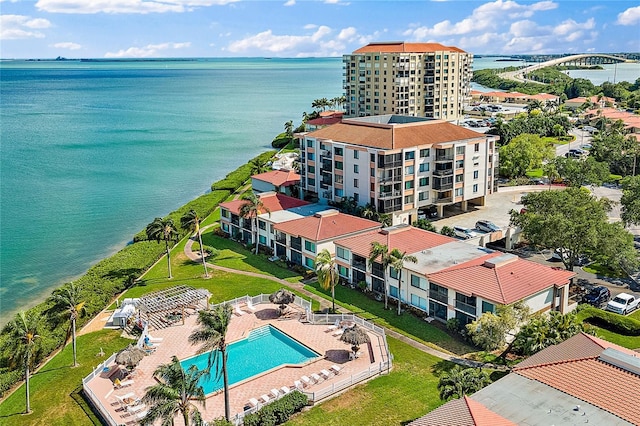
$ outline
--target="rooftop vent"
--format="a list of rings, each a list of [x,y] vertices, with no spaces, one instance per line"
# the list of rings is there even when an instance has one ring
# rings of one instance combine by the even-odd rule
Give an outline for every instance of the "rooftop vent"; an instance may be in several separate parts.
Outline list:
[[[505,254],[489,259],[484,262],[484,266],[490,268],[494,269],[498,267],[502,266],[515,261],[518,259],[518,256],[511,254]]]
[[[612,348],[607,348],[599,355],[599,360],[608,364],[615,366],[633,374],[640,375],[640,358],[621,352]]]
[[[339,210],[335,209],[329,209],[327,210],[326,210],[315,213],[315,217],[329,216],[336,215],[339,213]]]

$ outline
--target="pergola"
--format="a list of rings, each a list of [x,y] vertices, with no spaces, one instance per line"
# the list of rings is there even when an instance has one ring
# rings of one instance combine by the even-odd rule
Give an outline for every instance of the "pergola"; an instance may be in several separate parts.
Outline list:
[[[208,290],[202,289],[196,289],[186,286],[177,286],[151,293],[141,297],[140,298],[137,305],[141,314],[145,316],[148,322],[149,328],[159,329],[167,327],[189,315],[206,308],[210,294]]]

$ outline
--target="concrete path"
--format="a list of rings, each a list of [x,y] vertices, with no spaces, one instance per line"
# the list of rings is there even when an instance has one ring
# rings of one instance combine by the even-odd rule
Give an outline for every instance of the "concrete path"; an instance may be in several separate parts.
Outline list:
[[[387,335],[397,339],[421,351],[441,359],[449,361],[468,367],[481,367],[505,371],[509,369],[504,366],[483,363],[461,358],[455,356],[438,350],[416,341],[393,330],[383,327]],[[330,310],[332,306],[331,301],[321,297],[304,289],[304,284],[300,282],[290,282],[270,275],[234,269],[211,264],[207,262],[207,267],[216,270],[237,274],[261,278],[277,282],[286,287],[294,289],[309,298],[319,302],[322,310]],[[184,254],[191,260],[197,262],[202,262],[200,253],[195,252],[191,249],[195,240],[192,236],[185,245]],[[342,313],[353,313],[345,308],[340,306],[336,306],[336,311]],[[215,225],[209,225],[205,229]]]

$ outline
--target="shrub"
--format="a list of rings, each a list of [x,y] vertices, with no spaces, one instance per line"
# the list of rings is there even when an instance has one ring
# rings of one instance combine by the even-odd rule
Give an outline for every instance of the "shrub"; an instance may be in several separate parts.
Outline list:
[[[206,423],[210,426],[232,426],[235,424],[231,422],[226,420],[225,418],[221,417],[208,422]]]
[[[640,321],[633,318],[606,311],[592,307],[581,308],[577,315],[578,320],[603,328],[616,333],[628,336],[640,336]]]
[[[257,412],[249,414],[244,417],[244,426],[274,426],[284,423],[295,413],[301,410],[308,403],[308,399],[306,395],[296,390],[269,404],[264,406]]]
[[[447,320],[446,324],[446,328],[451,332],[459,332],[461,328],[460,323],[460,321],[456,318],[451,318]]]

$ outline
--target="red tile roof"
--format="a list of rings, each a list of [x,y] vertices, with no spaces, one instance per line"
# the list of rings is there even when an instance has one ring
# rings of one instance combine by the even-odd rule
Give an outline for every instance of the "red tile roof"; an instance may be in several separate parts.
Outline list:
[[[275,170],[255,175],[252,176],[252,179],[256,179],[261,181],[270,183],[276,186],[290,186],[295,185],[300,183],[301,176],[294,171],[290,170]]]
[[[334,243],[348,249],[353,253],[364,257],[368,257],[371,249],[371,243],[376,242],[386,245],[391,250],[397,248],[402,252],[413,253],[419,251],[428,249],[457,240],[453,238],[436,233],[431,232],[410,226],[389,228],[370,232],[347,238],[336,240]]]
[[[374,53],[378,52],[385,53],[398,53],[402,52],[413,53],[421,53],[443,51],[449,51],[467,53],[460,48],[447,46],[437,43],[418,43],[396,42],[373,42],[354,51],[353,54],[366,53]]]
[[[464,398],[452,400],[443,405],[424,416],[411,422],[408,426],[516,426],[516,424],[493,412],[480,403],[473,400],[465,396]]]
[[[510,304],[554,286],[560,286],[566,284],[576,273],[564,270],[552,268],[511,255],[507,255],[500,253],[494,253],[427,275],[430,281],[464,294],[477,296],[481,298],[502,304]]]
[[[342,117],[322,117],[306,121],[308,125],[319,126],[327,126],[335,124],[341,122],[342,118]]]
[[[266,209],[260,213],[266,213],[268,208],[268,212],[273,212],[290,209],[310,204],[309,202],[295,198],[280,193],[270,192],[258,194],[260,199],[266,208]],[[240,208],[246,201],[241,199],[220,203],[220,207],[228,210],[232,213],[238,215]]]
[[[318,242],[350,235],[357,233],[375,229],[380,227],[380,223],[350,215],[338,212],[337,210],[328,210],[308,217],[292,220],[274,225],[274,229],[290,235],[303,237],[308,240]]]
[[[448,122],[437,120],[423,121],[407,124],[382,125],[365,122],[359,122],[344,120],[342,122],[308,133],[307,137],[326,139],[357,145],[385,149],[397,149],[451,142],[485,139],[485,135]]]

